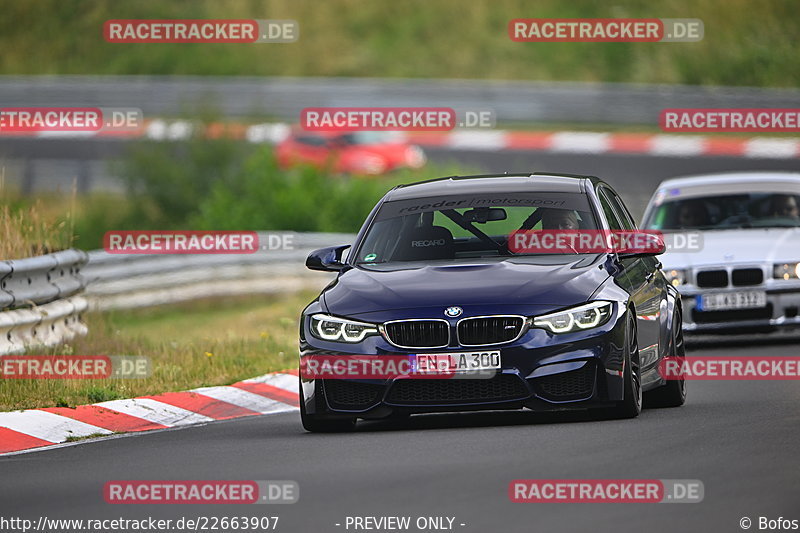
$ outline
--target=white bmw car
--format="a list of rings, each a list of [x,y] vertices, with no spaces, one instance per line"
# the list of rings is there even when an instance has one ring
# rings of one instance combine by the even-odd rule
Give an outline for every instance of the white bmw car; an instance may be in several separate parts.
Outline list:
[[[674,242],[685,243],[693,239],[679,238],[681,234],[695,237],[696,247],[675,248],[660,257],[668,280],[682,293],[684,310],[684,331],[691,332],[770,330],[800,326],[800,173],[766,171],[706,175],[667,180],[661,183],[647,206],[642,223],[643,228],[661,231]]]

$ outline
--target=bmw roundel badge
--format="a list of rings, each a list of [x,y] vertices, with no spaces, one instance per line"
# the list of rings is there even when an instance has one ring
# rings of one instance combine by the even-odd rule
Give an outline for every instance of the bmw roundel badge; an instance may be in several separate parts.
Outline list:
[[[444,312],[445,315],[452,318],[460,316],[464,310],[460,307],[456,306],[452,306],[447,308],[446,308]]]

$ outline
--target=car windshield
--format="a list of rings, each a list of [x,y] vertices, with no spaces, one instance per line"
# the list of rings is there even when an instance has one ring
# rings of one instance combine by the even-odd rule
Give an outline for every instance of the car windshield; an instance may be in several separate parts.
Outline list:
[[[790,227],[800,226],[800,195],[777,193],[748,193],[742,194],[689,198],[664,202],[651,211],[644,224],[647,229],[662,230],[719,230],[743,228]]]
[[[372,264],[410,261],[451,261],[455,259],[529,255],[514,253],[508,249],[508,238],[514,231],[550,229],[598,229],[585,195],[574,193],[528,193],[508,195],[502,194],[490,195],[452,196],[386,202],[381,207],[358,252],[357,264]]]

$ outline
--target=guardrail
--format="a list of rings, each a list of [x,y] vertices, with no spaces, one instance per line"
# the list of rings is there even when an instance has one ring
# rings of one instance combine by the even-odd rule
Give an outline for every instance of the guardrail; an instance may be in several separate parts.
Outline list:
[[[142,109],[146,117],[165,115],[180,115],[188,106],[214,101],[223,115],[228,117],[249,116],[254,112],[296,122],[302,109],[309,106],[411,106],[452,107],[458,109],[493,109],[500,122],[555,122],[633,124],[657,124],[660,110],[664,108],[724,108],[797,107],[800,96],[798,89],[775,89],[707,86],[483,80],[432,80],[372,78],[144,76],[0,76],[0,100],[7,106],[49,106],[134,107]]]
[[[102,250],[87,252],[71,250],[19,260],[0,262],[0,355],[22,351],[32,346],[52,346],[87,333],[87,328],[80,318],[85,311],[146,307],[204,298],[218,298],[247,294],[264,294],[292,292],[307,289],[319,289],[332,279],[331,275],[307,270],[303,266],[307,254],[314,249],[354,241],[354,234],[281,232],[281,236],[290,236],[291,248],[259,251],[252,254],[173,254],[157,255],[109,254]],[[268,243],[271,233],[259,233],[260,243]]]
[[[55,253],[18,260],[0,261],[0,354],[13,353],[35,345],[51,346],[87,333],[86,325],[81,321],[81,315],[88,307],[88,301],[78,294],[86,288],[86,281],[80,274],[89,257],[86,252],[71,249]]]
[[[284,236],[291,236],[291,249],[260,250],[252,254],[168,254],[160,255],[110,254],[100,250],[89,252],[89,261],[82,273],[88,282],[86,295],[91,310],[104,310],[146,307],[203,298],[214,298],[247,294],[271,294],[321,288],[332,279],[332,275],[306,270],[303,265],[308,252],[318,248],[352,242],[355,236],[351,234],[279,232]],[[259,233],[259,243],[269,242],[267,237],[278,232]]]

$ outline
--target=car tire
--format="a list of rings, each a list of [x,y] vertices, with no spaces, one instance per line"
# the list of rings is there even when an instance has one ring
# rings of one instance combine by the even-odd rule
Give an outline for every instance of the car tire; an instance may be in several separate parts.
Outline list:
[[[613,419],[624,419],[635,418],[640,414],[642,407],[642,395],[639,362],[639,354],[636,324],[633,313],[629,310],[626,325],[625,342],[626,346],[624,355],[625,367],[623,372],[624,386],[624,393],[623,400],[614,407],[607,409],[602,409],[599,414],[604,418]]]
[[[685,379],[679,380],[669,380],[666,384],[644,394],[645,407],[650,408],[665,408],[682,406],[685,402],[686,398],[686,388]],[[682,326],[682,317],[680,309],[677,309],[673,317],[673,324],[671,330],[670,349],[669,347],[668,356],[681,358],[685,358],[685,344]]]
[[[323,418],[315,415],[307,414],[305,407],[305,400],[303,394],[302,382],[301,381],[300,392],[300,407],[301,421],[303,426],[306,431],[314,433],[334,433],[351,431],[355,429],[356,423],[355,417],[345,418]]]

